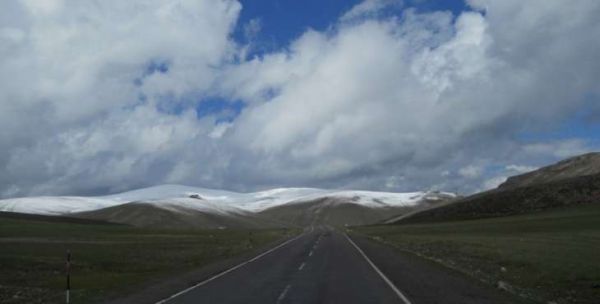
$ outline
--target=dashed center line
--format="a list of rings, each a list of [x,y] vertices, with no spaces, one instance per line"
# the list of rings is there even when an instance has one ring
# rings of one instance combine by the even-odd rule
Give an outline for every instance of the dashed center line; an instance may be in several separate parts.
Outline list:
[[[313,250],[311,250],[308,256],[312,256],[313,254]]]
[[[299,271],[303,269],[305,267],[306,263],[304,261],[299,267],[298,269]]]
[[[291,287],[292,286],[288,284],[279,296],[277,300],[277,303],[280,303],[285,297]]]

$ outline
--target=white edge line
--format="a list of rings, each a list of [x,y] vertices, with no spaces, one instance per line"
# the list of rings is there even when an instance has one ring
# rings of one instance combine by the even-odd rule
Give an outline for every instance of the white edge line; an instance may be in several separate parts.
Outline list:
[[[264,252],[249,260],[241,263],[220,273],[192,286],[185,289],[168,297],[157,302],[154,304],[162,304],[167,302],[194,289],[203,285],[226,274],[239,268],[264,256],[274,251],[299,238],[305,234],[301,234],[285,242],[265,252]]]
[[[343,234],[346,238],[357,250],[364,258],[370,265],[388,285],[397,295],[405,304],[412,304],[409,300],[389,279],[368,257],[359,246],[355,244],[349,236],[345,233]]]

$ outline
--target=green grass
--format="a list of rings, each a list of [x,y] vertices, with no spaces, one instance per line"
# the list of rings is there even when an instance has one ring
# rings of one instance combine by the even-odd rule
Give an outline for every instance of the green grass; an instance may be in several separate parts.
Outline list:
[[[597,303],[600,298],[600,204],[594,204],[560,209],[534,214],[489,219],[421,224],[363,227],[354,230],[370,237],[458,270],[490,284],[497,285],[499,281],[506,282],[510,291],[540,303],[551,301],[558,303]]]
[[[74,303],[84,303],[99,302],[106,298],[133,291],[147,280],[164,277],[197,268],[212,262],[241,254],[284,237],[290,231],[280,230],[262,230],[250,231],[222,230],[184,231],[139,229],[125,226],[61,223],[16,219],[0,218],[0,303],[63,303],[65,280],[64,269],[65,253],[68,249],[72,252],[72,298]]]

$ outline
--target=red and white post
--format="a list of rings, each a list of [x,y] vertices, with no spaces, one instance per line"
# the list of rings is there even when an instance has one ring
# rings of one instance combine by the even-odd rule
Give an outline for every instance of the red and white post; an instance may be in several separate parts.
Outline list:
[[[71,258],[71,254],[70,250],[67,250],[66,257],[66,303],[69,304],[70,302],[70,278]]]

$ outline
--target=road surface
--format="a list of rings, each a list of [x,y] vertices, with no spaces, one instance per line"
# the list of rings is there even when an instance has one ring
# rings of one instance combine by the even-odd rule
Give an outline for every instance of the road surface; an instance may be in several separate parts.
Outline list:
[[[444,270],[438,266],[422,260],[405,256],[386,246],[358,237],[348,238],[345,234],[326,227],[320,227],[306,232],[299,236],[272,249],[256,258],[240,264],[218,275],[207,278],[194,286],[176,293],[157,303],[166,304],[217,303],[225,304],[232,303],[272,303],[408,303],[416,304],[427,303],[513,303],[506,295],[479,285],[455,273]]]

